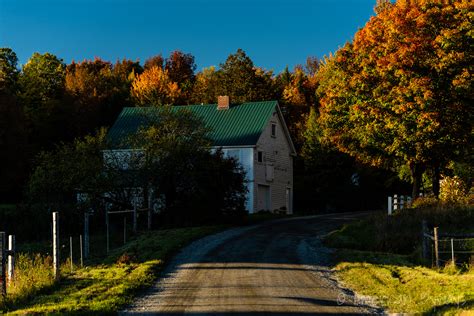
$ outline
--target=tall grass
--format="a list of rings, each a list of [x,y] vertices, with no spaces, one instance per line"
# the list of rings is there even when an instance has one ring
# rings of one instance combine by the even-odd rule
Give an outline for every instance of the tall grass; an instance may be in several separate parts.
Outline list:
[[[52,258],[49,256],[44,256],[40,254],[32,254],[18,253],[15,257],[15,276],[13,282],[10,283],[7,289],[7,296],[5,301],[0,302],[0,306],[2,310],[9,308],[26,301],[37,294],[53,287],[54,283],[54,278],[52,266]]]
[[[412,254],[419,251],[421,246],[421,239],[422,221],[426,220],[430,229],[435,226],[439,228],[439,233],[472,233],[474,230],[474,206],[469,206],[465,207],[441,207],[400,210],[390,217],[384,212],[375,214],[367,219],[359,222],[346,225],[339,230],[334,232],[327,236],[326,241],[328,245],[337,248],[345,248],[370,251],[385,252],[400,254]]]

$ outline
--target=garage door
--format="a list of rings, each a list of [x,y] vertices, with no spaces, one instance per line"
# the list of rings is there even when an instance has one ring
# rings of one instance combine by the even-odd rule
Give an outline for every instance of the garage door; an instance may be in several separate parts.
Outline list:
[[[265,210],[271,210],[270,201],[270,187],[265,185],[258,185],[258,192],[257,209],[258,211]]]

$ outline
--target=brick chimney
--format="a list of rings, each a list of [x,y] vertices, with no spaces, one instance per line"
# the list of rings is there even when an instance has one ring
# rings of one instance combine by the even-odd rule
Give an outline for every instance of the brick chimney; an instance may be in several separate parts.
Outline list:
[[[230,105],[230,100],[229,96],[218,96],[218,104],[217,109],[220,110],[225,110],[229,109]]]

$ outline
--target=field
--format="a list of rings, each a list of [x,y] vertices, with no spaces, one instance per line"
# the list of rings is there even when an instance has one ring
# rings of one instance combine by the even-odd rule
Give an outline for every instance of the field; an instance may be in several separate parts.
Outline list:
[[[51,268],[51,261],[50,257],[23,254],[18,256],[17,267],[17,284],[11,288],[7,300],[3,304],[3,310],[11,315],[20,314],[50,313],[95,314],[106,314],[113,313],[131,302],[136,294],[141,290],[153,284],[166,260],[180,248],[196,239],[223,229],[223,225],[204,227],[184,228],[152,231],[141,234],[122,247],[114,250],[106,257],[83,268],[75,267],[74,273],[70,271],[67,261],[62,267],[62,274],[60,283],[54,283]]]
[[[420,258],[420,243],[421,219],[426,219],[433,225],[440,225],[446,232],[472,231],[473,208],[468,208],[447,210],[407,210],[390,218],[383,214],[376,214],[366,220],[347,225],[327,236],[326,244],[339,249],[336,253],[335,273],[344,285],[360,294],[375,298],[378,304],[390,312],[403,313],[474,315],[474,268],[467,262],[456,267],[449,263],[439,269],[427,267],[421,264],[430,264]]]

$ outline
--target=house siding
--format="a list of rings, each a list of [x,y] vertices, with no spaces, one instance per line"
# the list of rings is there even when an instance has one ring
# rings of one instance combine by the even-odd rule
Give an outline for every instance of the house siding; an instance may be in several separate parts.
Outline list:
[[[254,147],[237,148],[239,147],[220,147],[225,157],[231,157],[236,158],[243,168],[245,172],[246,178],[246,186],[248,190],[245,207],[250,214],[254,212],[254,183]],[[213,150],[214,150],[219,147],[214,147]]]
[[[257,143],[254,154],[254,184],[254,197],[259,197],[258,190],[258,186],[268,186],[270,189],[270,211],[276,211],[285,208],[287,213],[292,213],[293,177],[293,159],[291,147],[285,134],[283,125],[277,112],[275,111],[272,116]],[[258,151],[263,151],[263,162],[258,162]],[[254,210],[260,211],[257,199],[254,199]],[[289,210],[287,206],[287,189],[290,189],[290,193]],[[272,137],[272,124],[276,124],[276,136]],[[271,175],[271,169],[273,169],[273,175]],[[270,179],[267,175],[273,176]]]

